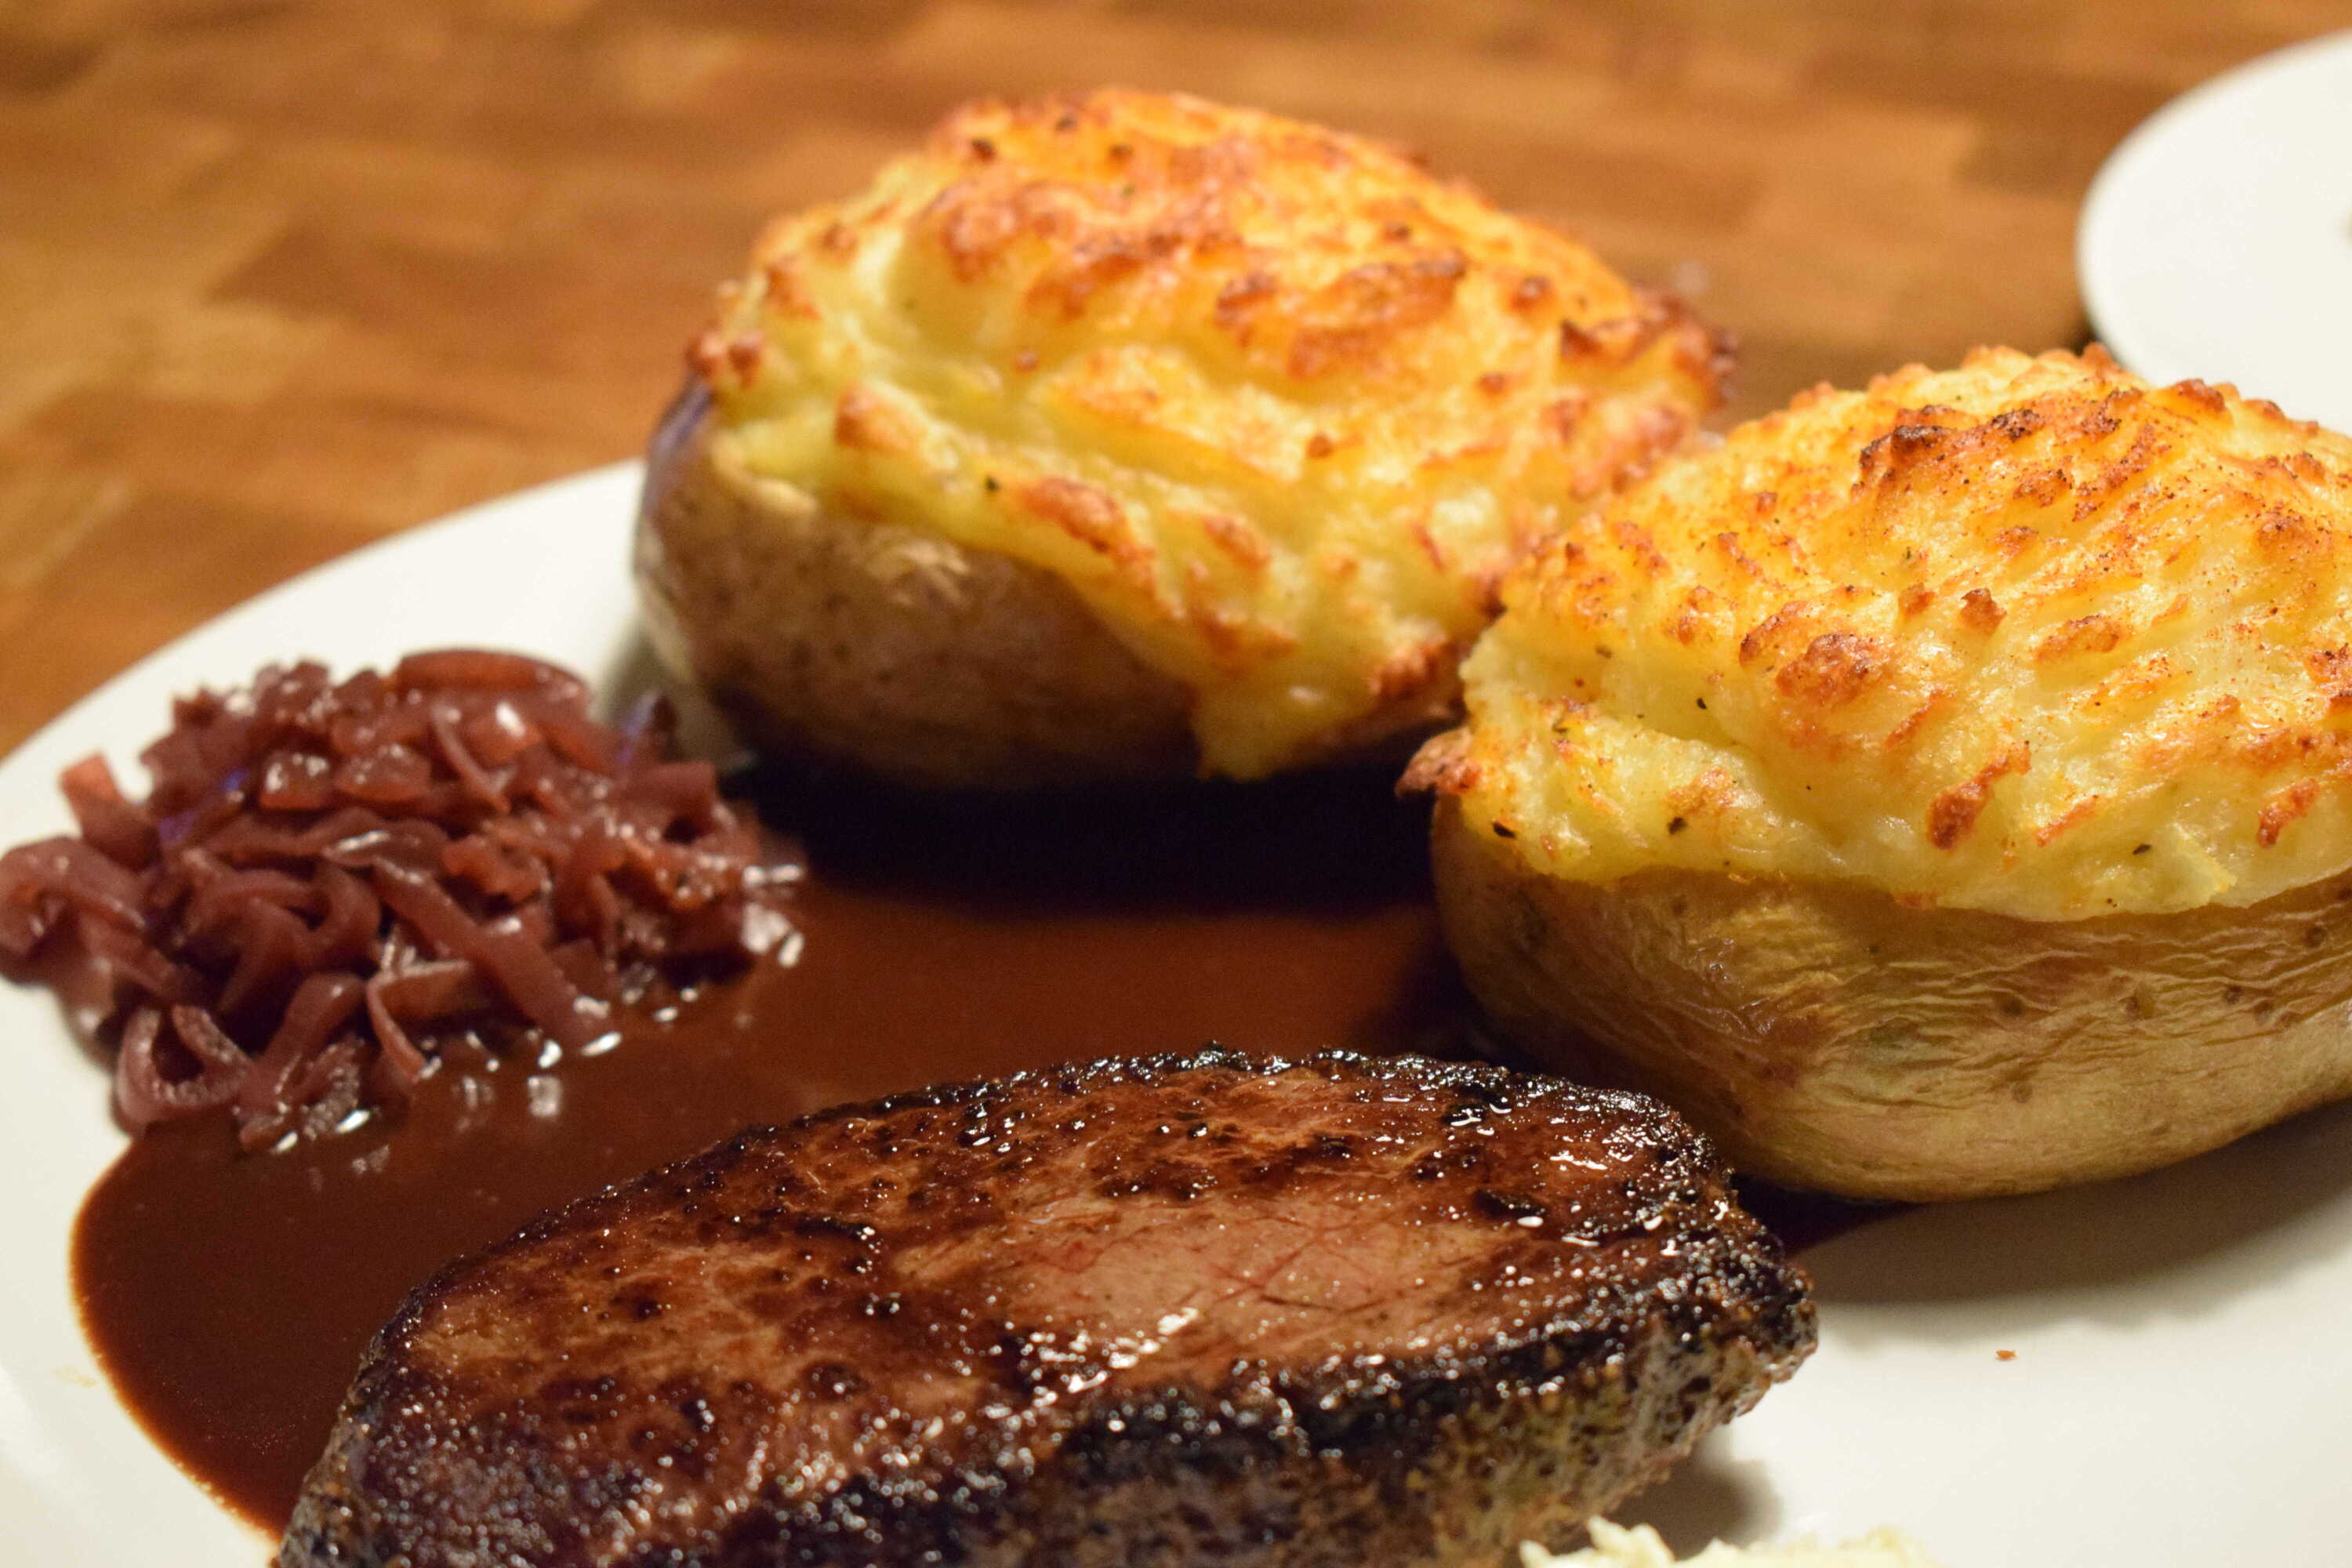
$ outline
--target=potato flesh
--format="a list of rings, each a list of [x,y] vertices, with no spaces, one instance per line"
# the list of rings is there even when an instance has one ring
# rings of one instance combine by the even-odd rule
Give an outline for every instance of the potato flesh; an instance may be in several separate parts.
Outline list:
[[[1475,994],[1505,1033],[1549,1064],[1611,1078],[1660,1095],[1711,1135],[1740,1169],[1783,1184],[1863,1198],[1939,1200],[2027,1192],[2147,1170],[2214,1147],[2295,1112],[2352,1093],[2352,873],[2331,878],[2252,906],[2050,923],[1968,910],[1908,908],[1873,889],[1660,868],[1607,886],[1542,876],[1456,802],[1440,801],[1433,837],[1436,882],[1444,931]]]
[[[913,528],[1054,574],[1145,667],[1181,688],[1205,771],[1246,778],[1292,767],[1415,724],[1451,701],[1457,658],[1494,612],[1494,581],[1526,549],[1688,434],[1718,396],[1723,344],[1672,302],[1628,285],[1582,245],[1510,216],[1376,143],[1250,111],[1141,93],[1101,92],[1073,100],[962,110],[861,195],[779,222],[696,353],[744,472],[789,484],[838,518]]]
[[[1610,882],[1654,867],[1865,885],[1907,898],[2047,921],[2256,903],[2352,866],[2352,444],[2221,387],[2152,387],[2098,357],[1982,351],[1956,371],[1904,370],[1854,394],[1822,390],[1651,477],[1531,563],[1506,587],[1507,610],[1464,666],[1470,723],[1440,782],[1485,821],[1504,823],[1530,867],[1585,882]]]

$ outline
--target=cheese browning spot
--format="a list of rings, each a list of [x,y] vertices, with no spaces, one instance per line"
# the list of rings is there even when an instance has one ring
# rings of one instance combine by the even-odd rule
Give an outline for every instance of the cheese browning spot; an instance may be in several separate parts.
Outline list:
[[[2037,661],[2046,662],[2078,654],[2111,653],[2124,642],[2126,635],[2124,626],[2113,616],[2102,614],[2085,616],[2069,621],[2044,637],[2035,647],[2033,656]]]
[[[1991,594],[1983,587],[1969,589],[1962,596],[1959,619],[1962,626],[1979,634],[1989,634],[2000,625],[2006,615]]]
[[[1880,676],[1892,658],[1891,650],[1880,640],[1845,632],[1826,632],[1813,638],[1797,658],[1780,668],[1774,680],[1780,692],[1798,701],[1822,708],[1840,707],[1855,700]]]
[[[1100,555],[1126,567],[1144,567],[1150,560],[1152,551],[1135,537],[1117,500],[1099,489],[1078,481],[1055,477],[1034,481],[1019,490],[1019,503],[1032,514],[1045,520]]]
[[[2264,804],[2258,816],[2257,842],[2266,848],[2274,846],[2287,827],[2306,815],[2319,796],[2320,785],[2316,781],[2304,780],[2281,792]]]
[[[1992,786],[2000,778],[2024,772],[2030,765],[2030,750],[2020,745],[1984,767],[1968,782],[1939,793],[1929,805],[1927,816],[1927,837],[1937,848],[1950,850],[1972,831],[1979,816],[1990,797]]]
[[[919,428],[890,404],[866,387],[854,385],[844,390],[836,403],[832,432],[835,444],[847,450],[874,453],[908,453],[914,450],[920,439]]]

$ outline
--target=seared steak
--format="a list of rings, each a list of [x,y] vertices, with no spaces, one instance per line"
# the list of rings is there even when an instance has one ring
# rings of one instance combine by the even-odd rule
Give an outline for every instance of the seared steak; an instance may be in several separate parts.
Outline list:
[[[293,1520],[280,1565],[1013,1563],[1406,1565],[1478,1560],[1522,1536],[1554,1540],[1662,1472],[1706,1430],[1746,1408],[1811,1351],[1815,1327],[1804,1277],[1727,1193],[1723,1168],[1702,1140],[1655,1102],[1495,1068],[1331,1054],[1288,1065],[1216,1052],[1099,1063],[925,1091],[758,1131],[556,1214],[424,1286],[377,1339]]]

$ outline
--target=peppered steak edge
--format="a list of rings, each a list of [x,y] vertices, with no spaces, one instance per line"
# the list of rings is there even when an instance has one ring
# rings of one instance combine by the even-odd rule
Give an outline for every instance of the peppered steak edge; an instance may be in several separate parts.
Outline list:
[[[684,1564],[946,1563],[1402,1564],[1481,1560],[1520,1538],[1562,1542],[1580,1523],[1668,1469],[1706,1431],[1745,1410],[1811,1352],[1815,1331],[1803,1274],[1730,1198],[1720,1162],[1672,1112],[1639,1096],[1579,1088],[1490,1066],[1328,1053],[1291,1062],[1209,1050],[1059,1067],[819,1110],[784,1129],[755,1128],[703,1154],[554,1211],[508,1240],[440,1270],[379,1334],[285,1539],[280,1566],[667,1562]],[[396,1484],[406,1456],[381,1441],[396,1411],[436,1398],[404,1374],[399,1351],[443,1295],[497,1261],[614,1211],[652,1184],[719,1188],[731,1169],[782,1137],[918,1109],[955,1110],[1042,1091],[1066,1096],[1218,1070],[1260,1077],[1299,1071],[1454,1095],[1465,1116],[1565,1091],[1631,1119],[1673,1168],[1659,1199],[1625,1221],[1679,1239],[1682,1265],[1671,1279],[1596,1279],[1608,1310],[1568,1310],[1512,1341],[1422,1359],[1370,1358],[1308,1367],[1234,1363],[1223,1376],[1132,1388],[1074,1413],[1041,1457],[1025,1430],[955,1465],[887,1479],[858,1475],[817,1497],[753,1496],[700,1556],[599,1556],[593,1521],[634,1505],[631,1477],[577,1472],[526,1438],[527,1420],[492,1436],[508,1452],[485,1468],[436,1468],[433,1486]]]

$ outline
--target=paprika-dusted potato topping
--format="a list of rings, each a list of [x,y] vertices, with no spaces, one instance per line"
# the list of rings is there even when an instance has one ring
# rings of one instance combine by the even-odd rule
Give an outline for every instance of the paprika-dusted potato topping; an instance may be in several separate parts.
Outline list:
[[[1459,655],[1493,613],[1496,580],[1517,557],[1686,436],[1718,397],[1726,346],[1671,300],[1628,284],[1580,243],[1507,213],[1383,145],[1262,112],[1110,89],[1075,98],[964,108],[857,195],[772,225],[691,357],[712,406],[703,457],[663,473],[647,513],[665,556],[646,575],[668,645],[738,708],[765,706],[824,752],[864,749],[807,714],[834,663],[806,614],[767,598],[755,584],[811,570],[778,563],[812,514],[880,550],[895,530],[1043,572],[1160,684],[1206,772],[1249,777],[1321,759],[1444,715]],[[705,540],[675,515],[705,461],[771,507],[735,507],[726,540]],[[697,556],[736,559],[732,588],[700,583]],[[931,552],[889,569],[901,577],[963,574]],[[1018,640],[1042,612],[1014,605],[991,640]],[[951,621],[971,597],[947,591],[937,620]],[[833,640],[875,640],[870,616]]]
[[[1820,389],[1623,497],[1597,524],[1545,553],[1508,592],[1509,608],[1465,668],[1472,723],[1430,759],[1465,809],[1543,874],[1603,883],[1654,867],[1853,882],[1910,900],[2046,920],[2249,905],[2345,868],[2352,851],[2352,442],[2222,387],[2148,385],[2104,357],[1980,351],[1956,371],[1903,370],[1854,393]]]

